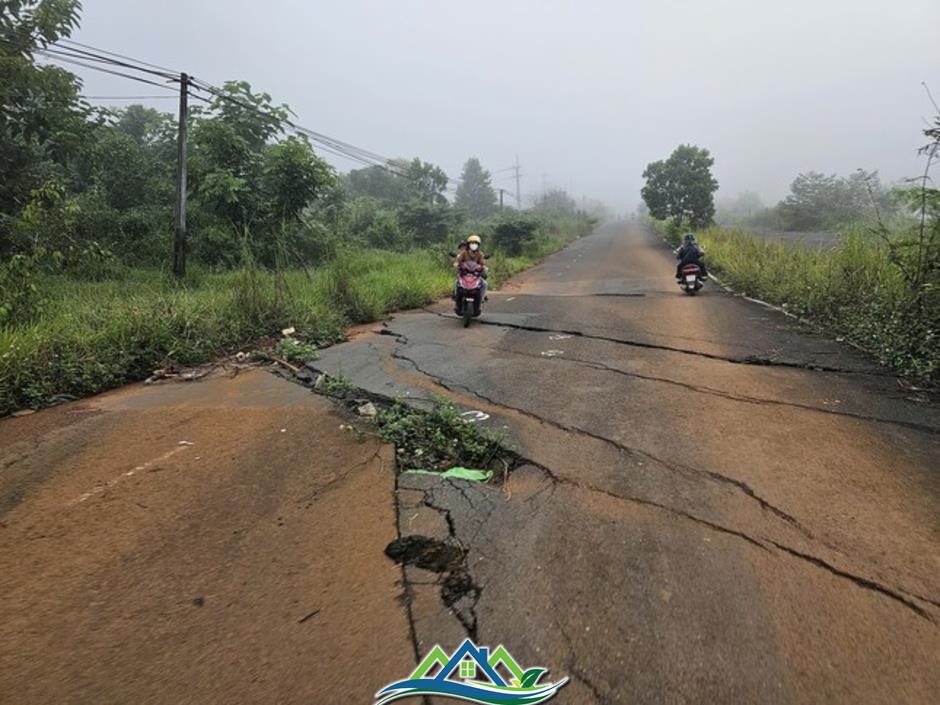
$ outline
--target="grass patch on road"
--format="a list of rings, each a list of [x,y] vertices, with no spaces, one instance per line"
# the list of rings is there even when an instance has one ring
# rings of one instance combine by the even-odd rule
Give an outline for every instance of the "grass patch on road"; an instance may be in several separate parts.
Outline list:
[[[434,471],[444,471],[456,465],[479,469],[487,469],[494,460],[501,459],[508,454],[505,434],[488,429],[481,429],[464,419],[455,405],[448,400],[437,399],[431,411],[426,412],[414,409],[399,401],[381,410],[375,420],[381,440],[396,445],[398,466],[402,469],[422,469]]]

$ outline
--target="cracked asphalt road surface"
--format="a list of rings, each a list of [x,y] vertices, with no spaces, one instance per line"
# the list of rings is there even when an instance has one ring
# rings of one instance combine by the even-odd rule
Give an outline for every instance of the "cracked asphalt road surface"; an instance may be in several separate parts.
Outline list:
[[[423,536],[460,547],[461,564],[439,574],[404,561],[406,612],[421,654],[437,642],[450,649],[468,634],[493,647],[501,642],[522,662],[550,667],[552,677],[570,675],[558,703],[935,703],[940,681],[940,409],[912,398],[889,373],[853,350],[800,327],[793,319],[708,285],[699,297],[685,297],[671,279],[674,264],[667,249],[635,224],[605,226],[494,293],[482,319],[464,330],[443,302],[426,310],[397,315],[382,329],[326,351],[315,367],[380,396],[409,398],[419,405],[438,394],[489,416],[480,423],[506,428],[511,442],[528,464],[514,471],[505,488],[401,474],[396,489],[399,537]],[[444,586],[464,581],[458,595]]]

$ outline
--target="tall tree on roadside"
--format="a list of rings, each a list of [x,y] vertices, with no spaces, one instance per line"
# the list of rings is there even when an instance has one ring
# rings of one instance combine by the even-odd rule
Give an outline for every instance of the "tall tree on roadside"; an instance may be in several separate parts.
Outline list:
[[[464,165],[461,177],[461,182],[456,191],[455,205],[464,210],[471,219],[483,219],[497,210],[497,197],[490,180],[491,176],[489,172],[483,169],[477,157],[470,157]]]
[[[676,229],[680,229],[685,225],[695,228],[703,227],[711,223],[715,214],[714,194],[718,187],[718,181],[710,174],[714,161],[708,150],[692,145],[679,145],[668,159],[650,163],[642,174],[647,183],[642,190],[642,196],[652,216],[660,220],[670,220]]]
[[[416,158],[403,165],[400,171],[404,176],[407,190],[411,198],[430,206],[447,206],[447,201],[444,192],[447,186],[448,178],[445,172],[437,165]]]
[[[576,212],[578,208],[577,202],[564,190],[559,188],[551,188],[539,196],[535,202],[533,208],[538,211],[546,211],[556,213],[572,214]]]
[[[877,173],[859,170],[847,177],[840,177],[834,174],[828,175],[813,171],[799,174],[791,184],[789,195],[777,205],[777,209],[788,229],[803,231],[834,228],[861,220],[871,208],[872,202],[884,212],[891,209],[890,196],[881,186]]]
[[[448,180],[446,173],[438,166],[417,158],[410,160],[402,158],[393,160],[388,166],[373,166],[351,171],[345,178],[346,188],[352,196],[365,196],[383,201],[388,206],[400,207],[413,200],[431,206],[448,204],[444,195]]]
[[[77,25],[81,4],[76,0],[18,0],[0,2],[0,103],[3,114],[0,127],[0,216],[15,216],[26,203],[31,192],[54,180],[59,188],[67,176],[62,167],[81,152],[89,132],[87,118],[92,110],[79,96],[80,82],[74,75],[56,66],[36,64],[33,53],[70,34]]]

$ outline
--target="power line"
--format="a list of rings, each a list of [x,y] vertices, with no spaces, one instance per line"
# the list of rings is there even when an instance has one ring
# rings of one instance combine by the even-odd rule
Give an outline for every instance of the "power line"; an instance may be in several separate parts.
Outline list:
[[[192,79],[195,88],[209,93],[219,99],[233,103],[267,118],[281,126],[287,126],[295,131],[305,135],[320,145],[320,149],[334,155],[344,157],[371,166],[381,168],[397,176],[414,181],[416,180],[397,169],[397,161],[302,126],[286,118],[272,114],[225,92],[216,86],[200,79]]]
[[[165,90],[176,92],[177,88],[95,64],[102,64],[156,76],[177,84],[181,83],[180,73],[166,67],[71,40],[61,39],[50,47],[36,50],[50,60],[78,66],[155,86]],[[276,123],[281,130],[288,128],[313,140],[320,150],[328,154],[385,170],[394,175],[414,181],[418,181],[400,170],[401,162],[300,125],[289,119],[268,112],[227,93],[222,89],[208,82],[195,78],[187,79],[187,86],[256,113]],[[213,102],[186,89],[188,95],[209,104]],[[122,99],[118,96],[102,96],[96,99]],[[459,185],[461,180],[449,177],[447,181]],[[135,99],[146,99],[142,96]]]
[[[326,144],[318,142],[318,150],[337,157],[353,161],[358,163],[385,169],[397,176],[411,179],[407,175],[390,169],[383,164],[366,159],[360,156],[337,150]],[[293,129],[301,134],[306,134],[303,128],[299,128],[288,121],[261,110],[255,106],[251,105],[219,91],[218,94],[214,93],[219,99],[232,101],[244,108],[249,109],[279,123],[286,123]],[[213,101],[203,96],[189,92],[189,96],[197,100],[211,105]]]
[[[166,85],[151,80],[112,70],[75,60],[56,56],[45,49],[40,49],[35,52],[42,55],[50,60],[75,65],[105,73],[133,80],[158,87],[167,90],[176,91],[176,89]],[[174,82],[179,83],[178,77]]]
[[[87,100],[139,100],[162,99],[176,99],[177,96],[173,95],[140,95],[116,96],[94,95],[96,96],[83,95],[82,97]]]
[[[97,48],[69,39],[59,39],[56,43],[64,45],[74,45],[89,50],[134,62],[141,65],[164,71],[168,73],[177,75],[181,72],[161,66],[153,64],[117,53]]]
[[[178,73],[160,70],[158,71],[98,54],[80,49],[74,49],[53,44],[49,47],[42,49],[42,51],[74,59],[80,59],[86,61],[92,61],[130,69],[168,79],[174,79],[178,77]]]

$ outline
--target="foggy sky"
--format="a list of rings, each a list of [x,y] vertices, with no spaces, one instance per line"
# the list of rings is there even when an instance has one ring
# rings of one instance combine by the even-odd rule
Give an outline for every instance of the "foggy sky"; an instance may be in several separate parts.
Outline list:
[[[193,74],[215,84],[242,78],[293,108],[300,124],[391,157],[420,156],[457,177],[467,156],[476,156],[492,171],[511,165],[517,153],[523,166],[523,194],[538,194],[545,184],[603,200],[620,212],[636,207],[645,164],[667,156],[678,143],[692,142],[712,150],[721,197],[756,189],[768,204],[782,197],[798,171],[849,172],[857,168],[878,169],[886,181],[913,175],[923,167],[916,154],[931,107],[920,81],[926,81],[940,100],[940,0],[667,0],[635,2],[628,0],[470,0],[305,0],[85,0],[81,28],[72,39]],[[159,90],[71,66],[84,79],[87,95],[136,95]],[[134,101],[173,111],[173,100]],[[331,160],[345,172],[357,164]],[[494,184],[512,189],[509,179]]]

